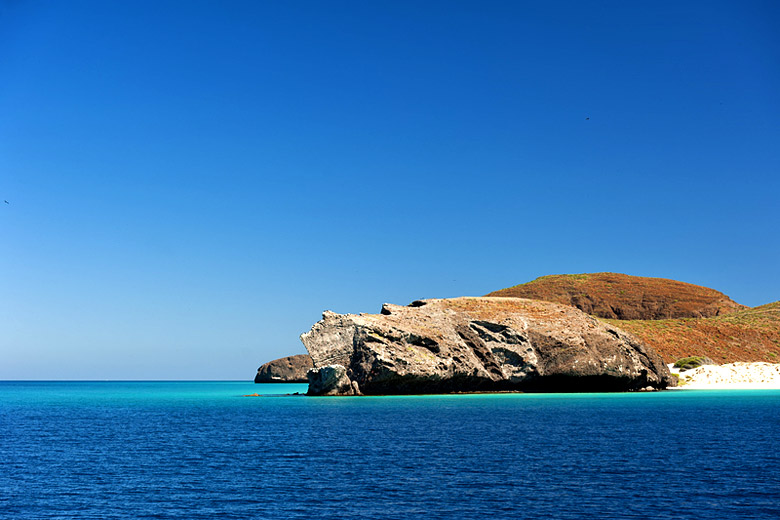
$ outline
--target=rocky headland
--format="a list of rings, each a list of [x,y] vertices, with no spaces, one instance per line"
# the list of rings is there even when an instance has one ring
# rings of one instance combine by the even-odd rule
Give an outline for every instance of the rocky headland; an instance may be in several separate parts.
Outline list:
[[[735,302],[720,291],[677,281],[612,273],[545,276],[524,284],[493,292],[488,295],[546,301],[580,309],[611,328],[633,336],[649,351],[656,351],[665,363],[674,363],[682,358],[703,357],[716,365],[740,363],[739,370],[718,371],[722,386],[727,376],[736,384],[742,384],[746,377],[758,380],[768,369],[780,368],[780,302],[750,308]],[[461,310],[448,308],[448,312],[437,318],[425,318],[435,324],[442,341],[438,343],[439,353],[428,350],[437,360],[428,383],[424,383],[423,366],[410,361],[388,347],[383,353],[380,367],[396,356],[409,366],[387,369],[395,375],[376,385],[376,392],[401,392],[392,388],[380,391],[381,386],[392,387],[391,381],[414,381],[410,388],[438,388],[443,391],[495,390],[534,386],[533,377],[521,386],[516,378],[508,383],[499,377],[483,377],[491,371],[485,366],[463,365],[462,344],[466,342],[457,331],[474,330],[469,319],[462,319]],[[323,370],[329,356],[323,356],[310,384],[312,393],[322,393],[324,388],[341,387],[336,393],[361,392],[360,377],[355,381],[352,354],[341,356],[341,366]],[[416,324],[410,329],[391,324],[385,317],[393,314],[392,309],[407,309],[386,304],[381,318],[370,318],[377,315],[344,316],[343,320],[355,320],[348,326],[365,331],[370,327],[387,328],[408,343],[407,353],[424,346],[415,344],[416,338],[436,339],[418,330]],[[304,359],[313,367],[313,360],[303,354],[295,377],[276,370],[270,379],[256,379],[257,382],[306,381]],[[502,322],[501,313],[507,311],[505,306],[500,312],[484,311],[478,319],[489,323]],[[413,305],[425,306],[430,302],[478,300],[461,298],[452,300],[427,300]],[[262,366],[287,367],[287,357]],[[358,346],[345,351],[365,350],[361,333],[353,336],[358,338]],[[323,323],[333,323],[334,315],[326,312],[325,319],[313,328],[312,333]],[[447,355],[460,353],[461,359],[449,363],[442,361]],[[702,379],[695,384],[715,384],[713,376]],[[442,321],[461,315],[448,326]],[[449,343],[454,337],[460,346],[451,348]],[[481,339],[489,348],[497,343]],[[446,366],[449,372],[443,375],[437,371]],[[543,329],[544,323],[537,321],[534,325]],[[395,311],[398,318],[405,311]],[[703,373],[716,370],[710,366]],[[743,376],[746,371],[756,376]],[[378,319],[385,325],[376,325]],[[497,366],[507,368],[499,361]],[[559,322],[555,326],[567,327]]]
[[[634,337],[573,307],[547,302],[515,298],[477,297],[415,301],[408,306],[384,304],[380,314],[342,315],[326,311],[322,320],[300,337],[311,356],[315,368],[309,372],[309,393],[313,395],[400,394],[490,391],[621,391],[665,388],[674,383],[668,368],[657,354]]]
[[[257,371],[254,381],[256,383],[303,383],[308,382],[307,374],[308,370],[312,368],[313,364],[310,356],[305,354],[285,357],[268,362],[260,366]]]

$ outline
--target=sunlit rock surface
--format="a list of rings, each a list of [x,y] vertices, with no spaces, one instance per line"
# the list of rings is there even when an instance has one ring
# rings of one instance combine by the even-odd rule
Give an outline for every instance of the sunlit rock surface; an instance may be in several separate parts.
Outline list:
[[[483,297],[422,300],[407,306],[385,304],[380,314],[341,315],[326,311],[322,320],[300,337],[313,359],[314,369],[309,372],[310,395],[403,394],[517,390],[559,392],[622,391],[665,388],[672,384],[669,370],[658,355],[635,338],[572,307],[546,302],[514,298]],[[333,365],[340,365],[345,372],[336,379],[338,388],[322,385],[323,377],[317,372]]]

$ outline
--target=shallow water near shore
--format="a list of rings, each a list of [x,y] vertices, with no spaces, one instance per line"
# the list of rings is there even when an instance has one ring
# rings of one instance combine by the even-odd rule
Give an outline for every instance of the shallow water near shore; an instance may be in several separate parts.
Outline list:
[[[233,382],[0,382],[0,510],[2,518],[386,518],[643,518],[780,518],[779,390],[684,390],[668,392],[609,394],[487,394],[375,397],[310,398],[285,394],[306,391],[306,385]],[[256,392],[262,397],[241,397]]]

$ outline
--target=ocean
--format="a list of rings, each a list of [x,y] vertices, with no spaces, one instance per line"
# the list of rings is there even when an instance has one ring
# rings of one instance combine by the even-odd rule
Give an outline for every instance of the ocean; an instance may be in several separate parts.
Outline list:
[[[686,390],[651,393],[591,394],[506,394],[315,398],[286,394],[305,391],[306,385],[256,385],[244,382],[0,382],[0,519],[456,519],[507,518],[780,519],[780,390]],[[241,397],[257,392],[263,397]]]

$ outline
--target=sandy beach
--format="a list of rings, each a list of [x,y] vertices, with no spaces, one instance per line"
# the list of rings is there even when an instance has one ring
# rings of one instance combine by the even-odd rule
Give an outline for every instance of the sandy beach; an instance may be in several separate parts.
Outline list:
[[[671,372],[680,376],[680,389],[780,389],[780,363],[754,362],[756,363],[737,362],[723,365],[706,365],[682,372],[670,365]]]

